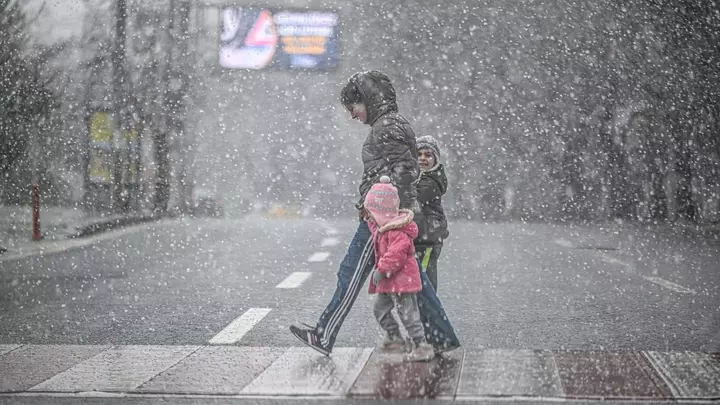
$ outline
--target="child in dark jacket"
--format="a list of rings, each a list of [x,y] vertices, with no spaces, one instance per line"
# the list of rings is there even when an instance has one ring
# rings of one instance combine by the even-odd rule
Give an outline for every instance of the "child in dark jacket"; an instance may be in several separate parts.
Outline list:
[[[440,162],[440,150],[437,142],[432,136],[424,136],[417,139],[417,145],[419,164],[421,171],[417,186],[419,209],[415,214],[415,221],[419,229],[419,234],[414,243],[417,252],[417,256],[422,265],[422,270],[426,272],[435,290],[438,290],[437,271],[437,264],[443,245],[444,240],[449,236],[447,220],[442,205],[442,196],[447,192],[448,182],[443,166]]]
[[[382,347],[391,350],[404,350],[405,342],[400,333],[400,327],[391,312],[395,306],[413,344],[413,351],[404,359],[408,361],[430,361],[434,356],[434,350],[426,341],[417,301],[416,293],[423,289],[418,264],[414,255],[413,239],[418,235],[418,227],[413,221],[413,211],[399,208],[400,202],[397,189],[393,186],[388,176],[382,176],[379,183],[372,186],[365,199],[364,206],[369,214],[368,225],[373,235],[376,264],[369,290],[370,294],[377,294],[374,306],[374,315],[386,334]]]

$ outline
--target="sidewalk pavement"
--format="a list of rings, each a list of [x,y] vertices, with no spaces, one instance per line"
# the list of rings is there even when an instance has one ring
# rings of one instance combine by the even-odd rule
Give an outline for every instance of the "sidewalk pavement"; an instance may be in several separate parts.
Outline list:
[[[40,228],[43,239],[39,241],[32,241],[32,231],[33,227],[31,206],[0,206],[0,256],[12,254],[24,254],[35,251],[42,251],[50,246],[63,240],[87,236],[108,230],[158,219],[149,212],[135,212],[126,214],[102,215],[98,213],[70,207],[42,207],[40,213]]]
[[[425,363],[403,363],[401,353],[387,353],[371,348],[336,348],[329,358],[304,347],[196,346],[108,345],[0,345],[0,396],[29,394],[52,395],[80,394],[84,396],[133,395],[186,395],[291,398],[344,398],[474,400],[498,398],[519,398],[548,400],[591,399],[618,400],[720,400],[720,354],[690,352],[546,350],[490,350],[460,349]]]

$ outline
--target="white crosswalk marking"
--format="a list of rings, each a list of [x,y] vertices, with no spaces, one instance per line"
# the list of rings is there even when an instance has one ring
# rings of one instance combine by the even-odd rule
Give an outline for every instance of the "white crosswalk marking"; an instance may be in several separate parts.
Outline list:
[[[310,262],[320,262],[324,261],[330,256],[330,252],[316,252],[308,258],[309,263]]]
[[[174,365],[200,347],[189,346],[127,346],[112,348],[63,372],[62,372],[30,389],[30,391],[79,392],[94,391],[117,392],[124,392],[133,389]]]
[[[309,272],[292,272],[289,276],[276,286],[276,288],[285,289],[290,289],[299,287],[299,286],[313,274]]]
[[[715,399],[720,398],[720,359],[713,359],[711,355],[705,353],[673,352],[667,353],[650,351],[645,352],[645,356],[652,364],[672,391],[675,397],[688,397],[700,399]]]
[[[166,396],[221,396],[289,398],[320,397],[327,399],[362,398],[408,399],[429,397],[444,400],[472,401],[503,397],[521,397],[542,401],[559,401],[576,398],[683,400],[711,400],[720,396],[720,356],[714,354],[686,352],[626,352],[567,350],[455,350],[429,362],[413,363],[402,362],[402,354],[360,347],[335,348],[331,356],[324,356],[307,347],[181,346],[124,345],[116,346],[71,345],[22,345],[0,355],[0,396],[72,396],[109,397],[114,395],[139,397]]]
[[[527,393],[531,392],[536,396],[560,396],[562,392],[561,383],[557,368],[552,361],[552,356],[530,350],[523,350],[511,351],[494,349],[484,351],[468,360],[464,366],[470,369],[483,370],[479,373],[481,378],[461,378],[458,388],[459,392],[477,396],[492,396],[510,393]]]
[[[22,392],[64,371],[109,349],[112,346],[82,345],[24,345],[12,351],[0,356],[0,392]]]
[[[236,395],[241,394],[243,388],[250,383],[286,351],[286,348],[278,347],[210,346],[206,346],[184,359],[174,366],[139,387],[137,391],[148,393],[181,392],[196,394],[217,395]]]
[[[278,359],[262,374],[251,383],[243,389],[243,393],[257,395],[341,395],[349,390],[351,385],[360,373],[371,353],[373,349],[345,348],[334,349],[332,359],[325,357],[318,357],[317,352],[307,348],[291,348]],[[296,377],[298,373],[298,365],[301,365],[304,376],[301,380]]]
[[[324,238],[321,242],[321,247],[330,247],[335,246],[339,244],[339,239],[332,237],[328,237],[330,238]]]
[[[212,344],[231,344],[237,342],[269,313],[272,310],[268,308],[250,308],[250,309],[237,318],[209,341]]]

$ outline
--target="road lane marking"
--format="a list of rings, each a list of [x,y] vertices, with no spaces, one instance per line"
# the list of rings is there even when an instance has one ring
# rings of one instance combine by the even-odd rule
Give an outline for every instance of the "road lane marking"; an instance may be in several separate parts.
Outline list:
[[[268,308],[251,308],[233,321],[209,341],[212,344],[229,344],[236,343],[272,310]]]
[[[308,258],[309,263],[310,262],[320,262],[324,261],[329,257],[330,253],[328,252],[317,252]]]
[[[594,256],[599,258],[607,263],[623,267],[625,272],[629,274],[637,275],[637,273],[634,264],[623,261],[603,252],[592,252]]]
[[[336,245],[339,244],[339,240],[338,239],[333,237],[328,237],[330,238],[326,238],[321,241],[321,247],[331,247]]]
[[[558,239],[554,240],[554,243],[560,246],[568,248],[572,248],[573,246],[573,244],[571,242],[564,239]]]
[[[687,288],[661,278],[652,276],[647,276],[643,275],[642,277],[646,280],[661,286],[675,292],[686,294],[698,294],[694,290]]]
[[[644,279],[658,285],[675,292],[685,294],[697,294],[697,292],[693,290],[674,283],[655,276],[639,275]],[[633,264],[623,261],[603,253],[596,253],[605,262],[625,267],[628,272],[636,274],[635,269]]]
[[[279,284],[275,287],[277,288],[286,289],[290,289],[299,287],[302,283],[310,277],[312,273],[310,272],[293,272]]]
[[[633,270],[632,269],[633,266],[631,264],[603,253],[597,253],[597,255],[604,261],[611,264],[614,264],[625,267],[629,270]]]

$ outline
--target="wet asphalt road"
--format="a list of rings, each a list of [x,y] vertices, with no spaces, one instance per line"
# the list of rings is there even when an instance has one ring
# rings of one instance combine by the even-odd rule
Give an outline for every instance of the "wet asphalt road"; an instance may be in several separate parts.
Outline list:
[[[234,219],[184,219],[164,227],[150,225],[139,232],[76,250],[45,256],[0,262],[0,344],[137,344],[170,345],[205,344],[243,313],[253,308],[270,309],[265,316],[250,328],[237,344],[249,346],[298,346],[286,327],[295,321],[315,322],[334,291],[337,269],[357,223],[351,220],[267,219],[253,216]],[[466,349],[538,349],[720,351],[720,243],[714,240],[683,237],[648,229],[512,223],[483,223],[453,220],[440,264],[439,294]],[[339,336],[336,347],[373,347],[382,335],[372,316],[370,296],[362,292]],[[295,271],[311,274],[295,288],[276,288]]]

